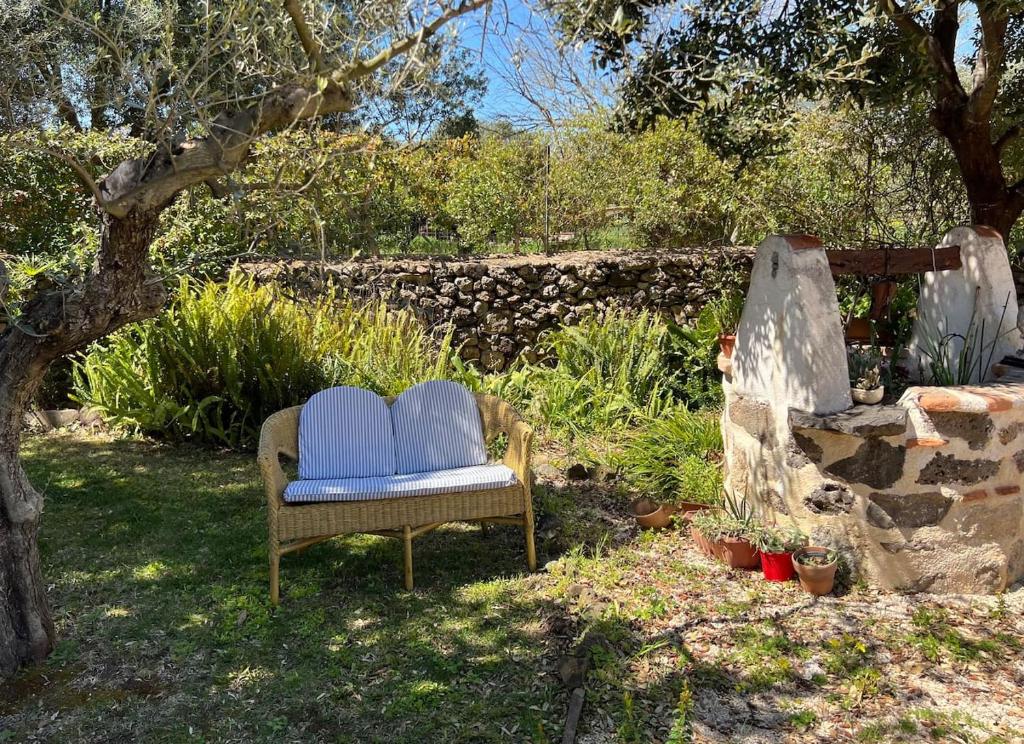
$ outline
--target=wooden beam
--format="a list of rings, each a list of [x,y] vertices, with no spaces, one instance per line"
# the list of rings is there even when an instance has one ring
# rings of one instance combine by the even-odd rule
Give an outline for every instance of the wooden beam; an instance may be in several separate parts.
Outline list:
[[[962,265],[959,245],[934,248],[889,249],[825,250],[832,275],[852,274],[856,275],[889,276],[959,269]]]

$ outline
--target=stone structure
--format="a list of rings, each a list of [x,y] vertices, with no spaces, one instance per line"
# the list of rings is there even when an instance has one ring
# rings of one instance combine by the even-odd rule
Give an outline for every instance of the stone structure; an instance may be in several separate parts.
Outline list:
[[[726,448],[726,489],[753,502],[763,515],[785,525],[790,519],[821,543],[836,547],[853,567],[884,588],[907,591],[954,592],[995,592],[1024,577],[1024,498],[1020,489],[1024,471],[1024,383],[987,383],[961,387],[911,387],[895,405],[863,406],[850,404],[847,366],[834,286],[820,242],[806,236],[770,237],[759,247],[733,359],[720,358],[727,402],[721,421]],[[983,228],[961,228],[946,237],[964,247],[964,267],[925,279],[927,288],[976,286],[980,310],[1018,318],[1016,296],[1005,298],[1007,282],[1012,282],[1001,241]],[[935,294],[924,292],[922,310],[930,312]],[[1020,336],[1013,326],[1004,335],[1019,344]],[[990,260],[987,251],[998,251],[1003,260]]]
[[[724,285],[744,284],[749,273],[752,253],[749,249],[692,248],[669,251],[574,252],[550,256],[492,257],[462,260],[449,259],[356,260],[329,265],[306,261],[248,264],[244,268],[262,278],[273,278],[301,291],[321,291],[328,282],[361,299],[381,299],[393,307],[410,308],[431,325],[453,325],[455,343],[462,346],[462,356],[492,370],[502,370],[520,353],[530,360],[536,359],[538,340],[544,330],[573,323],[588,312],[615,304],[657,310],[683,324],[693,321],[706,301],[717,295]]]

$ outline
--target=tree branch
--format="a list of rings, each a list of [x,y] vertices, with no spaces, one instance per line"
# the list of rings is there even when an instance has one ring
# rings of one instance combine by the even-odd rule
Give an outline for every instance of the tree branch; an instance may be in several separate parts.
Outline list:
[[[401,39],[372,57],[355,62],[335,72],[331,77],[337,82],[354,80],[371,74],[385,65],[393,59],[405,53],[432,36],[442,27],[453,19],[489,4],[491,0],[462,0],[456,5],[450,6],[432,22],[423,26],[416,32]]]
[[[981,2],[976,4],[981,34],[981,45],[977,53],[973,75],[973,82],[970,98],[973,118],[980,121],[988,119],[998,92],[1000,82],[1002,77],[1005,58],[1005,39],[1009,18],[1008,14],[995,3],[985,3]]]
[[[265,133],[285,129],[303,120],[352,109],[355,105],[349,84],[352,80],[369,75],[432,36],[449,21],[487,4],[491,0],[460,0],[416,32],[401,39],[372,57],[332,71],[325,87],[322,76],[315,88],[295,82],[275,89],[257,103],[245,109],[220,115],[211,123],[209,136],[186,141],[178,147],[143,158],[123,162],[98,184],[101,205],[111,215],[122,218],[135,208],[152,209],[163,207],[184,189],[231,172],[244,161],[254,140]],[[286,7],[294,4],[295,0],[286,0]]]
[[[321,45],[314,37],[308,25],[298,0],[284,0],[283,7],[290,17],[303,48],[312,66],[314,72],[319,73],[323,71],[324,67]]]
[[[46,147],[40,147],[35,149],[50,155],[62,161],[72,168],[82,184],[86,186],[99,206],[104,208],[104,200],[100,189],[97,183],[85,167],[74,158],[62,151]]]
[[[932,65],[940,77],[939,82],[953,94],[959,98],[966,98],[967,94],[960,81],[951,53],[947,55],[936,36],[928,32],[916,19],[913,14],[895,0],[878,0],[877,4],[880,11],[887,15],[908,38],[924,46]]]

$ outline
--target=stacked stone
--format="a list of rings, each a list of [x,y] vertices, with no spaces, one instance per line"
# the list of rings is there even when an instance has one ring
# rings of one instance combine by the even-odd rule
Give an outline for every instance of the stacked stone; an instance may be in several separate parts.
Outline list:
[[[723,284],[743,282],[748,274],[752,256],[750,249],[693,248],[667,251],[576,252],[551,256],[493,257],[470,260],[358,260],[325,266],[312,260],[248,266],[256,275],[284,282],[298,291],[319,291],[329,281],[360,300],[381,299],[391,307],[411,309],[430,326],[453,326],[454,340],[465,360],[474,360],[488,370],[501,371],[520,355],[532,362],[538,359],[543,331],[574,322],[589,313],[614,305],[656,310],[679,323],[693,322],[706,302],[721,291]]]

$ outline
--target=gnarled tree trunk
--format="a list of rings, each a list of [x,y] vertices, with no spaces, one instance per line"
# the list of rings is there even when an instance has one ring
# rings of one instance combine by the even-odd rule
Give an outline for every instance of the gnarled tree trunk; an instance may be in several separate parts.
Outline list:
[[[19,452],[23,417],[50,363],[61,355],[71,352],[125,324],[156,314],[163,305],[165,294],[162,282],[151,274],[146,257],[156,229],[159,210],[144,212],[133,212],[119,220],[104,213],[101,243],[93,269],[81,284],[42,291],[27,304],[21,317],[0,335],[0,678],[11,675],[22,665],[44,659],[54,645],[54,628],[46,597],[37,541],[43,498],[30,484],[21,463]]]

